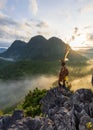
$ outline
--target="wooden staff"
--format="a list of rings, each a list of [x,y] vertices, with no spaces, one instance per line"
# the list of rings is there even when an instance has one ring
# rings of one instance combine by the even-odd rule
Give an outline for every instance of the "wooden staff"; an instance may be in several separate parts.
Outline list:
[[[63,59],[62,58],[61,62],[65,62],[68,55],[70,51],[70,48],[67,44],[66,48],[66,52]]]

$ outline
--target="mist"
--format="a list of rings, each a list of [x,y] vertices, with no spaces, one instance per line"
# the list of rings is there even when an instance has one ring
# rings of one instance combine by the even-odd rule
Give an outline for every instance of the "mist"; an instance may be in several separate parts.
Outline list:
[[[13,81],[9,81],[3,82],[5,81],[0,81],[0,108],[1,110],[16,104],[17,103],[23,100],[25,96],[29,91],[30,90],[32,90],[36,88],[36,87],[40,89],[48,89],[52,87],[53,86],[57,86],[56,80],[57,82],[58,78],[58,77],[51,75],[45,76],[47,75],[40,75],[36,76],[33,76],[29,78],[30,77],[28,77],[23,80]],[[72,81],[68,81],[70,84],[71,82],[72,87],[71,89],[75,91],[78,89],[82,88],[86,88],[93,89],[91,82],[91,81],[92,71],[91,74],[84,76],[81,78],[74,77],[76,78]],[[88,65],[86,68],[82,68],[82,72],[84,71],[88,71],[92,70],[93,66],[93,60],[88,61],[89,64]],[[73,71],[75,71],[74,69],[73,67]],[[69,73],[69,77],[71,76]],[[53,85],[54,84],[56,85]]]
[[[15,81],[8,81],[6,82],[0,81],[0,110],[4,109],[8,107],[12,107],[10,106],[14,105],[24,99],[25,95],[27,94],[29,90],[32,90],[36,88],[37,86],[40,89],[49,89],[52,85],[57,79],[57,77],[53,76],[47,76],[43,75],[41,76],[34,76],[29,78],[23,79],[25,80]]]
[[[0,110],[4,109],[8,107],[10,107],[14,105],[23,100],[25,96],[29,91],[30,90],[32,90],[36,88],[36,87],[40,89],[48,89],[52,87],[54,83],[58,80],[58,77],[54,76],[47,76],[43,75],[41,76],[34,76],[29,78],[23,79],[25,80],[13,81],[8,81],[6,82],[0,81]],[[71,82],[72,87],[71,89],[75,91],[78,89],[83,88],[87,88],[92,89],[91,80],[91,75],[89,75],[81,78],[77,78]]]
[[[76,91],[77,89],[84,88],[93,89],[91,82],[91,79],[92,75],[88,75],[86,76],[81,78],[75,79],[77,80],[72,81],[71,86],[72,84],[72,90]]]
[[[86,72],[91,71],[91,74],[89,74],[81,78],[76,78],[75,76],[76,79],[71,82],[72,86],[72,90],[74,90],[74,91],[81,88],[85,88],[92,89],[93,91],[93,87],[91,83],[92,75],[93,71],[92,73],[93,67],[93,59],[91,59],[87,61],[88,64],[86,68],[82,68],[82,72],[85,71]]]

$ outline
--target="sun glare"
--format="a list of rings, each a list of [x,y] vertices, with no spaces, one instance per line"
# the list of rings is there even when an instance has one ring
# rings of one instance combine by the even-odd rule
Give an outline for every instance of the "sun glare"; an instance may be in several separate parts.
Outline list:
[[[77,36],[79,37],[75,38],[75,40],[69,43],[69,44],[73,50],[76,50],[83,49],[87,46],[83,43],[86,41],[86,36],[84,35],[80,35],[82,36]]]

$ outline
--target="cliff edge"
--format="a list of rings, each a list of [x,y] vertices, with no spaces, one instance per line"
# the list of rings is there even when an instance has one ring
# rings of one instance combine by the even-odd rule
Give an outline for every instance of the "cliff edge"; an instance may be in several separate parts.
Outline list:
[[[36,118],[29,117],[25,117],[23,111],[19,110],[14,111],[13,115],[11,116],[4,116],[0,117],[0,130],[92,130],[93,128],[93,94],[91,90],[89,89],[80,89],[73,93],[70,90],[66,89],[67,90],[63,89],[61,91],[60,87],[56,87],[49,90],[43,99],[41,100],[42,108],[43,117],[34,117]]]

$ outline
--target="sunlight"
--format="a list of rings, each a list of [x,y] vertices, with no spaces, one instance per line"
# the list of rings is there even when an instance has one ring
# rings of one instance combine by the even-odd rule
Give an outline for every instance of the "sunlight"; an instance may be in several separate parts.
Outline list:
[[[69,44],[73,50],[76,50],[83,49],[87,46],[83,43],[86,41],[86,36],[85,35],[81,35],[81,36],[76,37],[74,41],[70,42]]]

